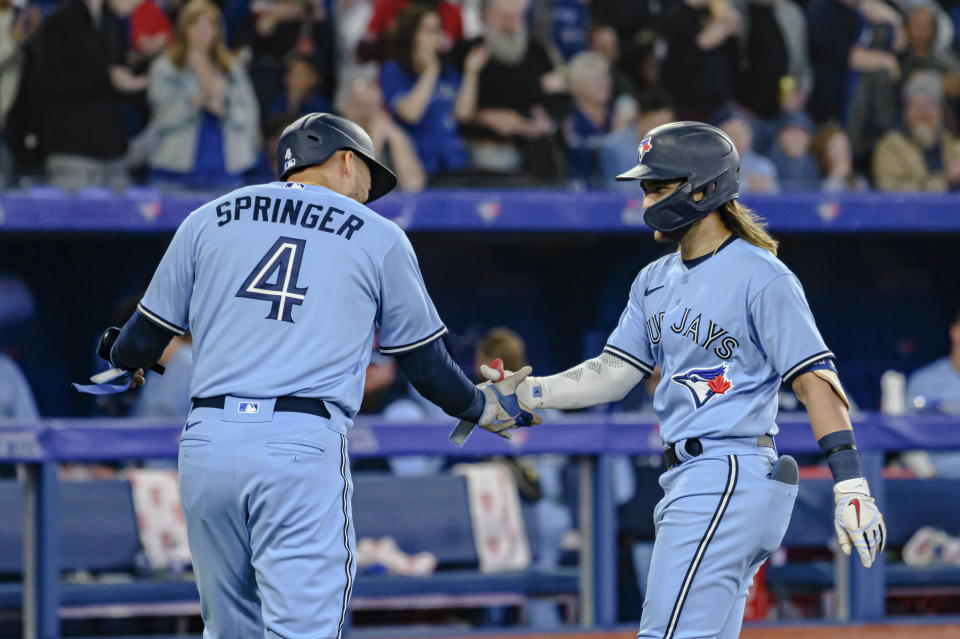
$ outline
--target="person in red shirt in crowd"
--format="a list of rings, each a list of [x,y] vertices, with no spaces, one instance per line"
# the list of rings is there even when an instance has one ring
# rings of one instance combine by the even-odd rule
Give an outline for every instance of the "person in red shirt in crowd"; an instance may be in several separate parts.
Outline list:
[[[358,46],[358,58],[363,61],[384,59],[387,53],[386,46],[390,30],[396,24],[399,14],[411,4],[414,0],[376,0],[366,34]],[[427,6],[439,16],[442,35],[440,52],[448,51],[463,38],[463,22],[460,6],[447,0],[416,0],[418,4]]]

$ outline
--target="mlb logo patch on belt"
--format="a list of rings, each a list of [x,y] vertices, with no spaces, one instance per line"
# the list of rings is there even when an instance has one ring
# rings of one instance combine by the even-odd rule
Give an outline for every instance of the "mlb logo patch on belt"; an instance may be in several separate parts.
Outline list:
[[[260,404],[257,402],[239,402],[237,409],[238,413],[243,414],[255,414],[259,413]]]

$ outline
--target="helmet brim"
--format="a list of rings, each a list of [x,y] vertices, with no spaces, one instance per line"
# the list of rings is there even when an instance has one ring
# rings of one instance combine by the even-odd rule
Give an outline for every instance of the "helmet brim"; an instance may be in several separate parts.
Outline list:
[[[364,161],[368,167],[371,175],[371,187],[365,204],[368,204],[387,194],[396,187],[398,181],[396,175],[388,168],[374,159],[369,157],[365,153],[354,150]]]
[[[614,180],[619,181],[644,180],[685,180],[687,176],[661,172],[652,167],[642,164],[638,165],[627,171],[616,176]]]

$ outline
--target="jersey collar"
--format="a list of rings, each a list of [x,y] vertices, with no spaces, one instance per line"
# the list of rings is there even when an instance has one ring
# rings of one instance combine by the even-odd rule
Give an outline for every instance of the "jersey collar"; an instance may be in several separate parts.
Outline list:
[[[326,187],[318,185],[300,183],[298,182],[283,182],[277,181],[270,183],[270,186],[294,190],[324,192],[334,192]]]
[[[688,270],[704,262],[715,255],[728,246],[739,237],[733,234],[722,243],[714,252],[689,260],[682,260],[683,264]]]

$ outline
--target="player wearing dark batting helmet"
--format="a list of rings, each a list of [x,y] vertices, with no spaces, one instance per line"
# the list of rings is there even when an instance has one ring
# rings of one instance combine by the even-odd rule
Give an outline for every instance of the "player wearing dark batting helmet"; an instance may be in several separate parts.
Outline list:
[[[424,285],[414,251],[402,228],[363,205],[388,193],[396,183],[396,177],[376,159],[370,137],[356,124],[333,114],[315,113],[295,121],[279,140],[278,182],[243,187],[199,207],[180,225],[135,314],[123,328],[106,332],[100,351],[129,380],[142,384],[142,370],[156,363],[171,337],[191,330],[194,344],[193,405],[180,439],[180,489],[201,601],[205,639],[268,637],[339,639],[344,628],[355,571],[350,469],[346,438],[363,397],[364,376],[377,329],[382,354],[394,356],[417,391],[453,416],[495,431],[537,420],[518,408],[513,390],[530,368],[500,383],[475,387],[450,357],[441,338],[447,331]]]
[[[779,545],[786,530],[797,492],[798,469],[793,458],[775,453],[777,394],[782,383],[791,385],[807,409],[814,432],[835,479],[835,529],[843,552],[855,550],[864,566],[870,566],[885,546],[885,526],[862,472],[848,413],[849,404],[834,365],[834,356],[822,340],[797,277],[776,257],[777,242],[767,233],[760,218],[738,202],[739,157],[730,139],[720,130],[700,122],[677,122],[654,128],[640,144],[638,164],[617,179],[642,181],[644,218],[659,241],[677,242],[680,249],[646,266],[633,282],[624,312],[600,355],[569,371],[548,377],[527,377],[516,390],[521,407],[572,409],[619,400],[658,366],[662,374],[653,401],[660,423],[665,469],[660,482],[666,494],[655,510],[656,537],[639,634],[639,638],[676,639],[710,638],[733,639],[739,636],[748,588],[756,571]]]

